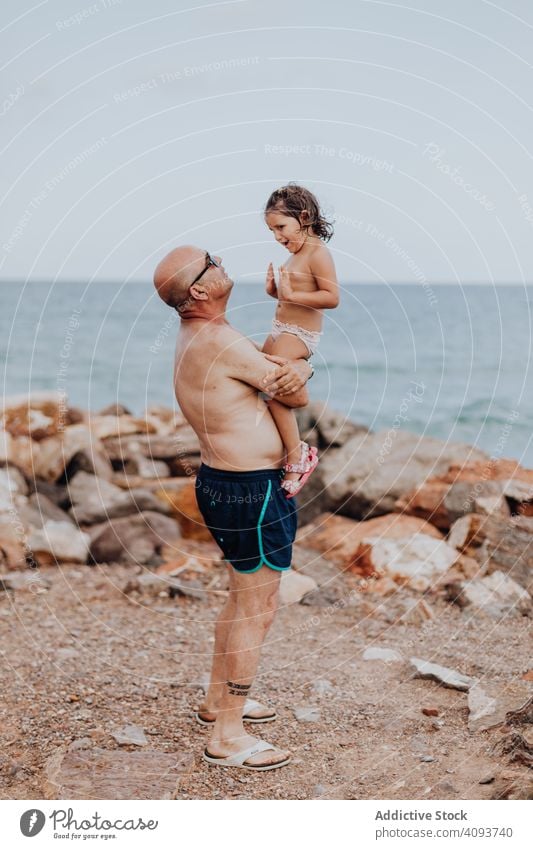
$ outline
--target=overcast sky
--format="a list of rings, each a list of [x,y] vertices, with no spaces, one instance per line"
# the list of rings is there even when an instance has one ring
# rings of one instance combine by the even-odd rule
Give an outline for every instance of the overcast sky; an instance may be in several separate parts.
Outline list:
[[[377,0],[239,0],[205,3],[194,0],[49,0],[37,4],[23,0],[2,0],[1,51],[3,66],[1,96],[2,201],[0,259],[2,279],[149,280],[156,262],[175,244],[191,242],[223,255],[227,270],[238,280],[259,280],[270,259],[279,264],[286,256],[264,225],[261,210],[271,190],[292,179],[313,189],[337,225],[332,247],[341,279],[347,282],[533,282],[532,54],[533,6],[526,0],[412,0],[407,4]]]

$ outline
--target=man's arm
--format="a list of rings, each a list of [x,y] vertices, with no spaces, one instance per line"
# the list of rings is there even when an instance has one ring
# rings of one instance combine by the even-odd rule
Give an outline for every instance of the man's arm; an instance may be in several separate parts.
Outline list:
[[[311,372],[310,367],[306,360],[298,361],[287,361],[282,358],[274,357],[268,357],[256,349],[251,341],[245,337],[236,334],[234,340],[226,346],[222,355],[226,366],[228,375],[252,386],[256,389],[270,395],[288,407],[302,407],[308,404],[308,396],[305,383]],[[272,363],[279,363],[277,368]]]

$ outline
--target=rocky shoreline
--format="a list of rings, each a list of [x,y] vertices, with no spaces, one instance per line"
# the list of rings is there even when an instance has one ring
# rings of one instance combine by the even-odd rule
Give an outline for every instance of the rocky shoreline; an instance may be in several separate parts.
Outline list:
[[[491,674],[479,675],[390,647],[367,646],[365,660],[385,664],[403,663],[404,674],[467,694],[467,733],[497,730],[502,764],[526,771],[533,765],[533,675],[529,647],[533,583],[533,473],[512,460],[494,458],[466,444],[445,442],[404,431],[372,432],[317,402],[298,413],[301,436],[318,447],[322,461],[299,498],[299,525],[292,572],[282,577],[281,606],[298,605],[302,612],[302,634],[314,617],[327,617],[332,627],[345,616],[381,616],[389,623],[420,629],[435,620],[437,608],[463,618],[466,628],[473,620],[501,630],[502,636],[525,634],[517,649],[521,674],[507,687],[491,680]],[[0,584],[4,598],[23,596],[27,606],[52,590],[58,567],[75,570],[99,568],[120,573],[123,598],[209,606],[225,593],[225,569],[195,503],[194,479],[200,460],[197,437],[178,411],[156,405],[137,417],[118,404],[94,414],[72,408],[56,393],[36,393],[28,397],[5,398],[0,413]],[[114,734],[118,747],[144,745],[126,734],[122,742]],[[497,799],[531,792],[531,782],[526,790],[498,791]],[[304,704],[298,721],[312,721]],[[60,798],[57,781],[49,798]]]

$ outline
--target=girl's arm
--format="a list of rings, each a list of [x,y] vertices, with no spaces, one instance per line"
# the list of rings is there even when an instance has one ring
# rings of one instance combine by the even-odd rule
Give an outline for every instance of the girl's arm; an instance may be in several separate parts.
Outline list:
[[[279,270],[278,296],[281,300],[317,309],[331,309],[337,307],[339,302],[339,290],[334,263],[328,250],[318,252],[318,256],[314,256],[310,264],[310,270],[316,281],[318,289],[313,292],[297,292],[292,289],[288,272],[281,266]]]

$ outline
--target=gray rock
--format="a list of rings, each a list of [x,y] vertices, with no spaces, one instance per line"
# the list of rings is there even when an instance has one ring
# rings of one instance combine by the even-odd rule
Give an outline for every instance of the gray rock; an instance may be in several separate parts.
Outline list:
[[[521,680],[508,682],[504,684],[497,681],[484,680],[471,687],[468,694],[468,702],[469,712],[468,727],[470,731],[476,732],[500,725],[506,721],[506,713],[519,710],[527,704],[533,693],[533,683]]]
[[[363,660],[380,660],[386,662],[400,662],[404,659],[401,654],[395,650],[388,648],[386,648],[371,646],[366,648],[363,654]]]
[[[291,569],[291,570],[282,574],[280,582],[280,591],[279,595],[280,601],[280,605],[286,605],[300,602],[306,594],[318,589],[315,581],[308,576],[300,574]]]
[[[329,695],[335,693],[335,689],[332,684],[332,682],[326,679],[318,679],[313,682],[311,688],[312,692],[319,696]]]
[[[0,590],[23,591],[29,591],[34,593],[43,592],[51,587],[52,583],[49,579],[44,577],[41,572],[33,569],[29,569],[24,571],[11,571],[0,575]]]
[[[426,660],[415,657],[411,657],[409,662],[415,671],[414,677],[433,680],[442,684],[446,687],[457,689],[461,691],[468,691],[477,681],[477,679],[470,677],[449,668],[441,666]]]
[[[173,543],[180,538],[180,531],[178,523],[169,517],[148,511],[131,517],[115,519],[99,526],[92,535],[90,546],[90,557],[93,562],[112,562],[145,564],[154,562],[154,558],[158,555],[164,545]]]
[[[112,732],[111,736],[114,738],[119,745],[130,745],[145,746],[148,742],[142,727],[134,725],[127,725],[116,731]]]
[[[35,527],[43,527],[46,521],[50,519],[57,522],[73,522],[68,513],[59,507],[47,496],[43,493],[39,492],[33,492],[28,499],[29,505],[32,509],[33,513],[38,515],[39,519],[39,524],[35,524]]]
[[[292,708],[295,718],[300,722],[319,722],[321,717],[320,709],[317,706],[303,705],[301,706],[296,706]]]
[[[499,620],[508,615],[522,616],[532,612],[532,601],[529,593],[508,575],[498,570],[485,577],[462,583],[460,596],[461,606],[470,606],[494,619]]]
[[[310,479],[304,491],[309,499],[319,494],[321,510],[336,510],[344,515],[359,519],[366,519],[393,511],[396,500],[413,489],[431,476],[445,473],[451,464],[471,460],[488,460],[487,454],[467,444],[447,442],[398,429],[391,443],[389,430],[373,433],[359,433],[351,437],[342,448],[330,451],[323,456],[317,469]]]
[[[97,414],[99,416],[112,416],[133,415],[127,407],[122,404],[118,403],[112,403],[100,410]]]
[[[170,754],[152,750],[136,751],[107,750],[95,748],[91,750],[66,752],[62,748],[47,760],[45,770],[44,799],[114,799],[118,800],[159,799],[175,799],[182,775],[192,773],[194,766],[193,754],[176,751]]]
[[[169,507],[147,490],[137,489],[126,491],[111,483],[95,476],[84,472],[78,472],[69,482],[67,487],[72,506],[70,512],[78,524],[93,524],[138,513],[142,511],[150,511],[164,513],[168,513]]]
[[[85,563],[88,557],[90,537],[75,527],[70,521],[62,521],[58,522],[48,519],[42,528],[32,530],[28,536],[28,545],[38,561],[45,555],[56,563],[60,562],[67,563]]]

